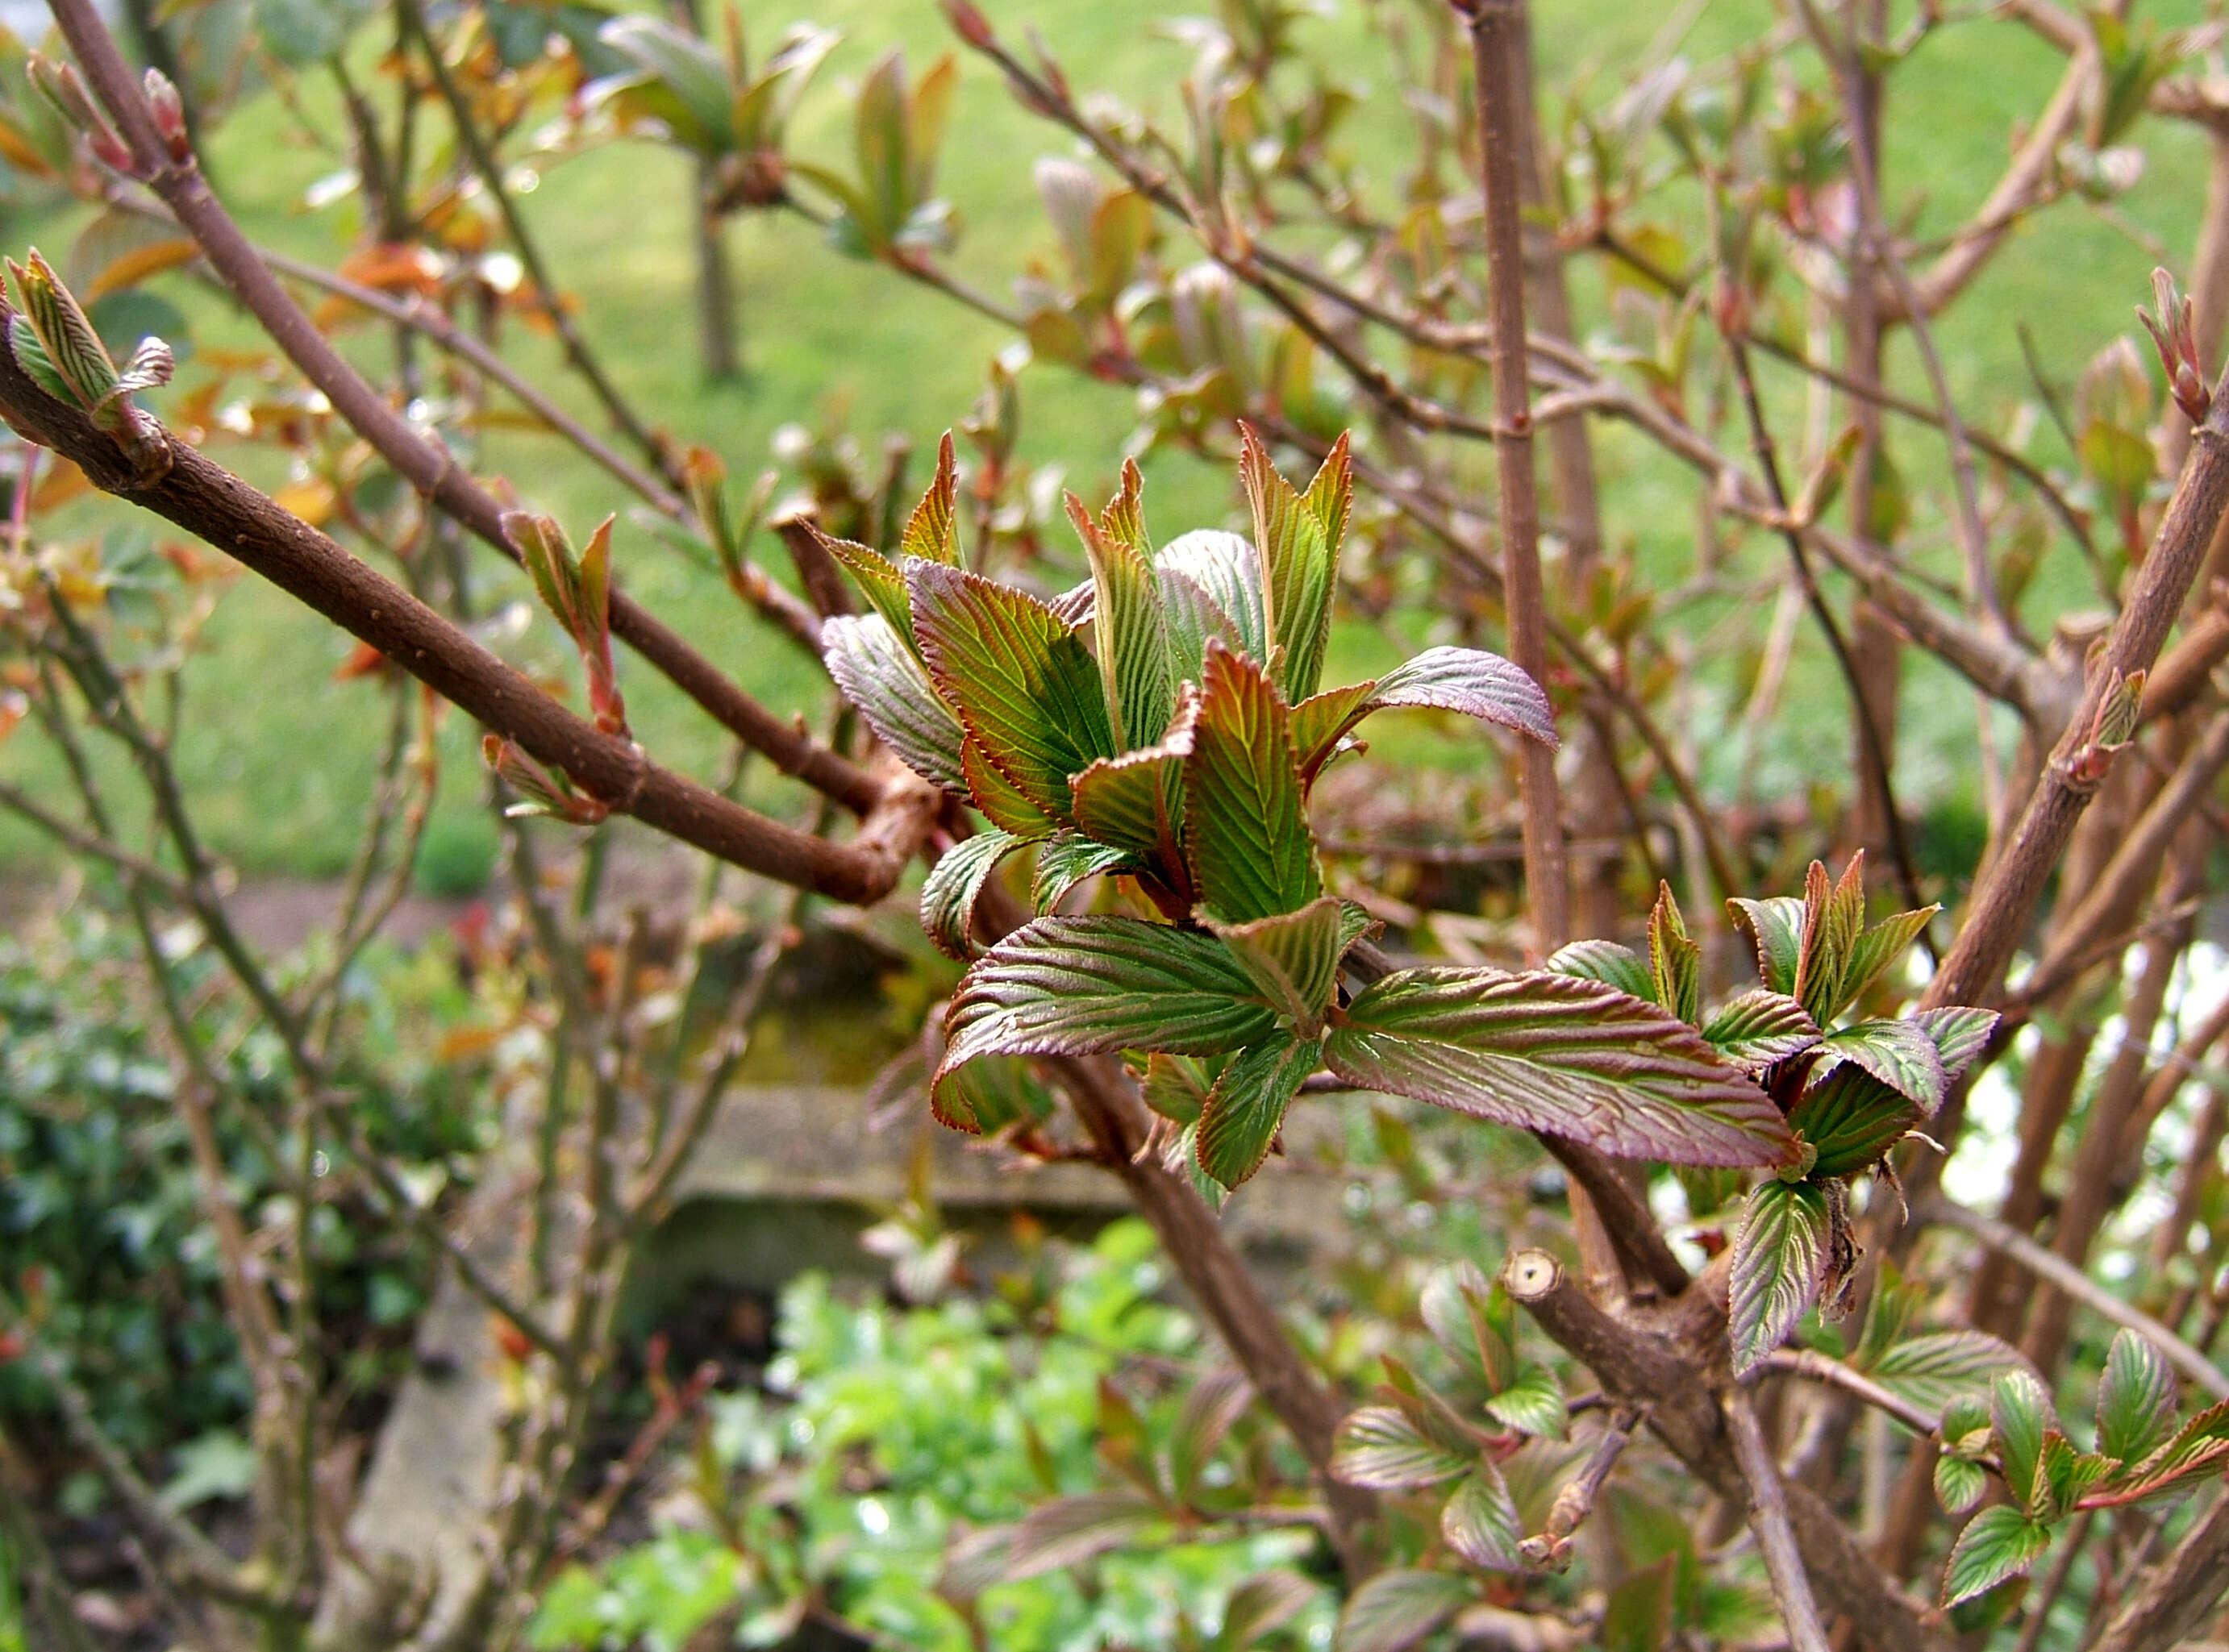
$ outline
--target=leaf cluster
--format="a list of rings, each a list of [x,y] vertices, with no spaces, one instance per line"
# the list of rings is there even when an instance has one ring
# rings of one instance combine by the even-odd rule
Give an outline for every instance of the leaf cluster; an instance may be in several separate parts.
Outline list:
[[[1249,430],[1239,464],[1255,535],[1195,531],[1156,549],[1147,533],[1136,467],[1096,516],[1071,497],[1068,510],[1093,570],[1090,582],[1050,601],[960,567],[955,521],[956,468],[947,438],[935,480],[904,528],[896,556],[824,537],[873,611],[828,620],[822,635],[831,675],[877,732],[912,768],[980,810],[991,827],[947,853],[923,890],[922,921],[940,947],[968,957],[979,898],[1003,859],[1032,851],[1035,919],[976,959],[951,1002],[932,1101],[941,1119],[962,1130],[1000,1127],[974,1109],[963,1073],[982,1057],[1129,1054],[1203,1176],[1223,1188],[1245,1181],[1270,1151],[1289,1103],[1320,1067],[1355,1087],[1412,1096],[1497,1123],[1573,1136],[1616,1153],[1699,1165],[1788,1164],[1796,1157],[1788,1125],[1745,1069],[1633,976],[1439,968],[1397,970],[1348,994],[1340,964],[1369,927],[1361,912],[1327,893],[1307,809],[1311,787],[1373,711],[1407,705],[1455,710],[1552,746],[1552,713],[1538,686],[1505,659],[1479,650],[1434,648],[1374,680],[1326,690],[1320,682],[1352,485],[1343,440],[1303,491],[1287,483]],[[1153,915],[1058,913],[1062,899],[1092,875],[1121,879]]]

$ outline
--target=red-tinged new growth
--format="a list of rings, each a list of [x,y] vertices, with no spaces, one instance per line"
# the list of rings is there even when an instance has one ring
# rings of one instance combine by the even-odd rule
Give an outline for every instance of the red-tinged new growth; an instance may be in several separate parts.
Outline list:
[[[1311,786],[1367,715],[1402,706],[1454,710],[1553,748],[1553,713],[1537,683],[1507,660],[1474,650],[1435,647],[1370,682],[1318,691],[1352,492],[1347,444],[1339,439],[1305,490],[1281,476],[1262,437],[1243,427],[1241,470],[1256,538],[1211,529],[1151,545],[1135,465],[1102,512],[1068,501],[1093,580],[1053,603],[957,567],[950,446],[894,558],[864,546],[824,540],[875,611],[829,619],[822,634],[832,676],[896,755],[978,808],[991,824],[940,860],[922,892],[923,925],[955,957],[972,954],[972,906],[1005,855],[1031,850],[1038,918],[977,959],[953,1000],[932,1099],[938,1117],[963,1128],[989,1128],[967,1068],[980,1057],[1112,1054],[1187,1061],[1195,1105],[1167,1117],[1203,1180],[1228,1188],[1251,1175],[1274,1148],[1287,1108],[1320,1067],[1361,1088],[1405,1094],[1502,1124],[1573,1137],[1604,1151],[1678,1163],[1779,1167],[1800,1156],[1789,1124],[1742,1063],[1787,1042],[1787,1028],[1751,1006],[1738,1051],[1723,1052],[1698,1029],[1693,951],[1668,905],[1660,920],[1672,1014],[1625,987],[1487,970],[1403,970],[1340,997],[1340,964],[1371,925],[1363,910],[1327,893],[1307,810]],[[1129,911],[1070,918],[1056,911],[1066,892],[1093,875],[1123,880],[1137,897]]]
[[[504,529],[519,553],[545,605],[575,643],[583,665],[592,717],[600,731],[625,738],[628,733],[623,698],[618,685],[610,627],[609,539],[613,519],[608,516],[596,528],[586,549],[576,557],[561,526],[552,517],[511,511],[504,516]]]
[[[575,790],[567,779],[546,768],[506,737],[491,734],[483,736],[482,751],[485,762],[504,783],[521,794],[522,801],[507,806],[505,814],[513,817],[539,816],[559,819],[575,825],[595,826],[608,817],[609,807],[601,801]]]
[[[2155,268],[2153,276],[2157,317],[2138,306],[2136,315],[2155,342],[2174,400],[2194,425],[2203,423],[2210,408],[2211,396],[2203,364],[2198,357],[2194,300],[2181,292],[2172,275],[2163,268]]]
[[[193,151],[183,97],[176,85],[161,70],[151,67],[145,71],[144,89],[153,122],[171,160],[182,163],[193,160]]]
[[[2147,672],[2133,671],[2109,690],[2094,719],[2091,733],[2082,747],[2061,764],[2061,772],[2068,786],[2084,792],[2093,791],[2102,784],[2115,758],[2130,743],[2141,718]]]
[[[167,440],[159,421],[132,402],[133,394],[168,383],[174,369],[173,355],[161,338],[144,337],[120,371],[81,307],[35,247],[22,265],[7,261],[17,308],[10,319],[7,343],[18,364],[47,394],[83,413],[93,426],[112,436],[129,457],[143,486],[162,477],[170,465]]]
[[[35,51],[29,56],[25,70],[32,84],[69,125],[85,137],[90,151],[103,164],[126,176],[137,176],[139,171],[131,150],[98,109],[74,65],[53,61]]]

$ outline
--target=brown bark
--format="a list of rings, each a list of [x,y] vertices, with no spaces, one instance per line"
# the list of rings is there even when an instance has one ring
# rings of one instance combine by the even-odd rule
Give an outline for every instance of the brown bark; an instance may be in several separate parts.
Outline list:
[[[2178,961],[2195,925],[2188,920],[2147,943],[2144,964],[2123,1011],[2123,1037],[2087,1110],[2053,1230],[2053,1252],[2078,1269],[2085,1264],[2096,1237],[2131,1184],[2122,1172],[2130,1153],[2141,1153],[2142,1138],[2130,1141],[2147,1093],[2148,1051]],[[2044,1284],[2033,1297],[2021,1349],[2042,1371],[2055,1369],[2068,1328],[2072,1304],[2064,1294]],[[2162,905],[2173,905],[2201,887],[2209,835],[2186,834],[2163,886]]]
[[[2152,1568],[2111,1620],[2092,1652],[2164,1652],[2198,1630],[2229,1585],[2229,1494],[2223,1494],[2163,1564]]]
[[[57,451],[75,463],[95,486],[161,515],[265,577],[606,804],[735,865],[848,902],[869,905],[888,893],[915,852],[937,809],[933,789],[901,773],[873,784],[881,801],[851,845],[833,843],[761,816],[650,761],[631,740],[604,733],[572,713],[426,604],[192,449],[169,439],[169,468],[151,483],[138,474],[112,439],[40,389],[7,353],[0,352],[0,415],[26,439]]]
[[[517,560],[502,526],[503,506],[463,470],[443,447],[418,431],[345,361],[284,287],[215,196],[194,160],[174,161],[157,131],[141,91],[90,0],[55,0],[53,10],[91,87],[134,156],[137,176],[166,203],[228,286],[287,357],[329,400],[340,417],[437,508],[506,557]],[[877,806],[881,789],[864,772],[774,715],[622,592],[613,591],[612,631],[736,736],[790,773],[862,815]],[[810,639],[817,629],[811,611],[778,586],[767,588],[762,606],[794,635]]]
[[[1549,214],[1553,210],[1535,94],[1536,68],[1528,6],[1519,10],[1515,29],[1515,70],[1513,79],[1518,132],[1523,145],[1518,180],[1527,216],[1524,230],[1528,316],[1536,331],[1562,340],[1577,336],[1562,253]],[[1562,542],[1562,587],[1566,603],[1582,605],[1603,549],[1599,487],[1590,420],[1567,418],[1550,424],[1546,435],[1554,528]],[[1576,820],[1603,821],[1618,818],[1625,808],[1607,720],[1582,719],[1570,733],[1571,814]],[[1573,933],[1603,938],[1616,933],[1624,917],[1619,855],[1582,855],[1571,869]]]
[[[1519,71],[1523,26],[1523,0],[1455,0],[1472,36],[1488,267],[1488,311],[1493,330],[1492,370],[1504,591],[1512,660],[1538,682],[1547,682],[1546,620],[1539,547],[1539,518],[1526,342],[1526,277],[1522,224],[1524,133]],[[1535,945],[1544,957],[1570,938],[1570,887],[1554,753],[1536,741],[1520,742],[1526,882]]]
[[[1594,1373],[1609,1396],[1643,1406],[1651,1429],[1682,1463],[1722,1499],[1745,1507],[1750,1495],[1717,1397],[1731,1380],[1725,1366],[1724,1268],[1709,1276],[1673,1308],[1643,1321],[1616,1318],[1590,1300],[1544,1252],[1519,1251],[1501,1274],[1504,1284],[1552,1340]],[[1821,1604],[1851,1621],[1861,1642],[1882,1652],[1948,1652],[1950,1642],[1930,1628],[1864,1552],[1831,1508],[1805,1487],[1786,1483],[1783,1495],[1793,1538]]]

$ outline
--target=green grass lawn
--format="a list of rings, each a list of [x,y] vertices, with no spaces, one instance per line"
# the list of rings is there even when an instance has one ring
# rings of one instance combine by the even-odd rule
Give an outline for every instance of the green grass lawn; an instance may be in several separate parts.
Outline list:
[[[840,415],[869,446],[893,430],[923,449],[967,414],[1003,336],[996,327],[874,266],[843,259],[798,219],[752,220],[730,232],[745,307],[750,376],[742,383],[706,386],[695,368],[687,169],[674,155],[631,144],[571,161],[543,180],[524,203],[565,287],[581,299],[586,328],[631,399],[670,431],[716,447],[744,477],[765,464],[778,426]],[[368,689],[330,681],[346,640],[273,591],[244,578],[226,596],[189,676],[189,716],[178,758],[212,842],[245,870],[317,874],[344,862],[366,801],[382,714]],[[2073,207],[2019,237],[1941,334],[1949,373],[1971,417],[1996,424],[2030,392],[2014,323],[2022,318],[2067,376],[2146,299],[2152,253],[2097,215]],[[1982,197],[2058,73],[2056,56],[2014,25],[1983,20],[1943,29],[1898,80],[1889,131],[1889,183],[1925,231],[1955,223]],[[967,61],[938,180],[964,222],[957,268],[999,293],[1026,257],[1050,246],[1028,162],[1071,146],[1018,108],[985,65]],[[335,259],[347,234],[347,208],[305,210],[304,191],[342,164],[267,95],[223,124],[211,154],[222,193],[254,236],[305,256]],[[687,561],[623,524],[617,550],[625,580],[780,712],[820,715],[826,692],[815,670]],[[1174,117],[1190,51],[1156,22],[1202,6],[1015,0],[987,7],[1005,33],[1035,22],[1081,86],[1105,87],[1158,117]],[[849,170],[848,83],[893,45],[922,65],[947,43],[931,0],[816,0],[812,15],[845,35],[800,125],[798,149]],[[1089,495],[1108,487],[1136,413],[1128,393],[1044,366],[1024,375],[1024,450]],[[1673,579],[1693,564],[1695,481],[1621,432],[1603,439],[1609,522],[1654,573]],[[1536,28],[1546,85],[1609,96],[1649,41],[1660,13],[1607,0],[1541,0]],[[549,439],[504,432],[491,439],[485,468],[577,530],[627,502],[600,472]],[[1907,784],[1923,797],[1970,786],[1971,696],[1916,663],[1904,761]],[[2204,155],[2189,134],[2149,126],[2147,176],[2119,210],[2125,223],[2187,259],[2202,202]],[[1396,174],[1400,116],[1347,0],[1329,17],[1304,25],[1370,93],[1352,141],[1381,189]],[[723,758],[717,731],[640,669],[626,676],[639,733],[661,761],[709,776]],[[1844,769],[1840,691],[1815,650],[1805,650],[1794,689],[1820,732],[1776,749],[1769,772],[1788,784]],[[1159,535],[1236,517],[1229,480],[1179,458],[1148,466],[1148,513]],[[453,717],[445,734],[444,830],[460,833],[481,790],[472,729]],[[1744,2],[1710,6],[1684,48],[1701,61],[1757,36],[1768,9]],[[593,424],[596,417],[544,340],[520,332],[507,342],[517,360]],[[241,323],[181,278],[157,284],[192,313],[203,343],[245,342]],[[2059,542],[2037,592],[2046,609],[2082,586],[2071,547]],[[25,730],[0,749],[0,773],[48,778],[39,743]],[[801,6],[748,0],[744,10],[761,50]],[[72,224],[48,217],[5,227],[9,243],[65,241]],[[0,861],[43,862],[39,842],[11,822],[0,825]],[[1705,651],[1754,617],[1698,608]],[[1425,760],[1462,760],[1454,743],[1422,731],[1396,737]],[[798,806],[794,792],[761,780],[752,800],[780,812]],[[555,632],[543,625],[523,656],[560,665]],[[1922,519],[1922,542],[1947,546],[1947,525]],[[1754,568],[1778,547],[1757,541],[1742,553]],[[1902,359],[1904,386],[1924,392],[1915,363]],[[516,588],[491,567],[491,596]],[[1356,636],[1357,664],[1380,644]]]

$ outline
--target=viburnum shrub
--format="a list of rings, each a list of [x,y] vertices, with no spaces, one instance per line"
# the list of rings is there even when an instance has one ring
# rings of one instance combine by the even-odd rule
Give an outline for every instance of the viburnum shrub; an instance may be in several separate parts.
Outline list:
[[[1936,909],[1907,912],[1866,925],[1860,854],[1836,882],[1815,861],[1803,895],[1730,903],[1756,948],[1761,985],[1703,1015],[1700,954],[1667,886],[1650,918],[1648,957],[1603,940],[1573,943],[1532,971],[1446,966],[1371,971],[1351,990],[1340,973],[1373,925],[1362,907],[1328,893],[1307,811],[1311,788],[1371,713],[1404,705],[1458,711],[1553,747],[1553,715],[1540,687],[1506,659],[1480,650],[1435,647],[1374,680],[1326,689],[1320,684],[1352,483],[1343,437],[1304,491],[1292,487],[1249,429],[1239,464],[1255,535],[1196,529],[1155,548],[1147,531],[1136,465],[1096,517],[1071,493],[1065,504],[1093,572],[1089,584],[1050,599],[960,565],[951,439],[892,558],[855,542],[818,537],[856,580],[874,611],[826,620],[822,634],[831,675],[879,735],[919,773],[972,804],[990,824],[944,853],[923,888],[922,923],[940,948],[973,961],[946,1014],[947,1046],[930,1091],[937,1117],[965,1131],[1015,1124],[1029,1090],[981,1080],[983,1057],[1124,1054],[1142,1068],[1145,1095],[1204,1179],[1227,1190],[1259,1169],[1304,1081],[1325,1069],[1352,1088],[1404,1095],[1500,1124],[1571,1137],[1615,1155],[1690,1166],[1772,1169],[1750,1198],[1735,1259],[1732,1321],[1738,1374],[1784,1340],[1806,1309],[1838,1293],[1854,1261],[1846,1188],[1929,1116],[1987,1037],[1996,1015],[1963,1007],[1836,1023],[1902,956]],[[1002,861],[1031,851],[1034,919],[974,957],[975,907]],[[1063,915],[1060,902],[1092,875],[1118,879],[1130,911]]]
[[[2229,1502],[2172,1501],[2229,1459],[2229,1417],[2184,1418],[2165,1375],[2229,1400],[2228,1006],[2201,916],[2219,890],[2229,125],[2217,25],[2166,28],[2139,7],[1686,7],[1666,29],[1517,0],[1223,0],[1164,38],[1132,9],[942,3],[961,50],[852,50],[811,23],[754,57],[741,4],[472,3],[131,7],[134,62],[93,0],[48,0],[59,34],[33,51],[0,29],[0,189],[41,217],[7,297],[0,414],[0,807],[87,872],[85,891],[130,935],[170,1060],[208,1254],[247,1386],[231,1427],[246,1495],[205,1525],[175,1440],[119,1440],[97,1380],[110,1351],[0,1267],[0,1345],[61,1430],[4,1444],[0,1547],[70,1642],[78,1632],[42,1533],[14,1517],[20,1461],[35,1488],[98,1472],[146,1557],[151,1633],[264,1647],[518,1645],[550,1585],[637,1530],[710,1378],[629,1392],[620,1311],[819,926],[859,924],[929,861],[927,928],[967,977],[877,1090],[889,1118],[934,1046],[922,1103],[1006,1164],[1061,1158],[1119,1187],[1214,1338],[1181,1367],[1154,1349],[1103,1372],[1095,1455],[1114,1482],[1042,1471],[1025,1405],[996,1418],[1044,1501],[1005,1536],[955,1536],[942,1579],[909,1591],[947,1645],[1041,1644],[986,1585],[1275,1533],[1335,1595],[1340,1651],[1710,1645],[1949,1652],[1994,1626],[2022,1651],[2156,1652],[2228,1629]],[[500,903],[458,928],[457,961],[486,1002],[444,1059],[489,1060],[486,1117],[453,1169],[420,1165],[378,1124],[424,1087],[389,1076],[362,963],[420,869],[430,818],[456,806],[440,733],[469,719],[511,875]],[[664,147],[695,247],[698,357],[708,381],[738,366],[747,230],[793,338],[845,337],[908,429],[943,423],[969,334],[989,327],[988,390],[909,522],[912,445],[845,429],[843,350],[769,351],[743,400],[665,370],[675,301],[636,145]],[[1221,1196],[1257,1171],[1309,1091],[1390,1092],[1511,1128],[1337,1103],[1323,1141],[1354,1245],[1282,1293]],[[1134,467],[1069,554],[1044,461],[1089,467],[1119,427],[1139,463],[1235,461],[1253,521],[1156,543]],[[428,1379],[348,1403],[362,1330],[335,1300],[328,1247],[366,1232],[383,1255],[440,1258],[412,1342]],[[275,826],[348,875],[329,935],[295,955],[242,922],[228,855]],[[1507,759],[1350,785],[1364,719],[1422,706],[1474,717]],[[1333,594],[1449,640],[1366,683],[1326,685]],[[270,805],[203,811],[199,753],[247,745],[218,688],[251,657],[258,716],[284,719],[284,761],[251,765],[243,795]],[[1231,1591],[1219,1626],[1121,1627],[1124,1644],[1289,1645],[1310,1635],[1283,1581]],[[891,1242],[901,1288],[1008,1288],[918,1192]],[[742,1578],[789,1525],[786,1470],[671,1550]],[[697,574],[799,658],[768,667],[669,624],[656,599]],[[323,637],[205,624],[245,569],[352,639],[329,695]],[[606,876],[645,833],[703,857],[701,901],[639,906]],[[344,244],[325,262],[264,251],[276,147]],[[783,1580],[789,1621],[841,1636],[867,1575],[817,1564]],[[755,420],[783,420],[772,469],[728,495]],[[1569,85],[1535,76],[1534,41],[1596,66]],[[1730,915],[1738,946],[1713,947],[1669,894]],[[1896,914],[1868,913],[1861,844],[1894,880]],[[895,1474],[829,1429],[846,1483]],[[523,632],[504,593],[531,586],[558,626]],[[794,582],[753,560],[771,526]]]

